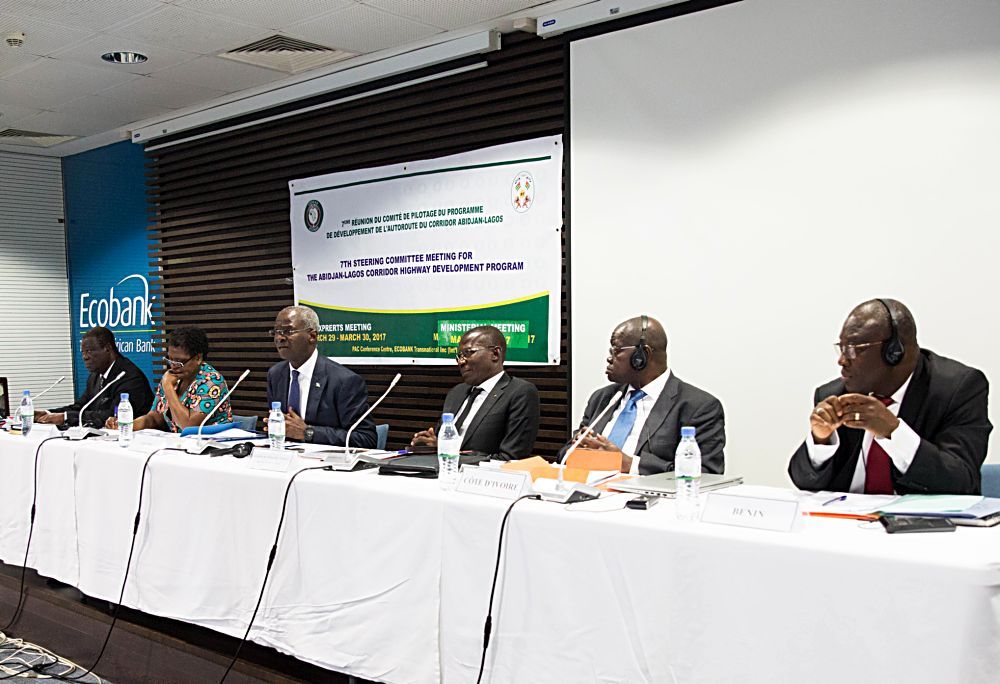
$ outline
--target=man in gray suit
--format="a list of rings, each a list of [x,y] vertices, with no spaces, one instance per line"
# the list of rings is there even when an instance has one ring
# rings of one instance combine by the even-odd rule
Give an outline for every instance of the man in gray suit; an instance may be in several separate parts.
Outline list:
[[[451,389],[446,398],[442,412],[455,414],[456,424],[463,436],[461,449],[479,454],[485,457],[504,460],[519,459],[530,456],[539,428],[539,398],[537,388],[530,382],[508,375],[503,369],[506,352],[506,341],[502,332],[492,326],[480,326],[467,331],[461,338],[457,355],[458,366],[464,382]],[[434,427],[415,433],[411,442],[411,446],[436,446],[437,440]]]
[[[619,451],[622,456],[621,471],[645,475],[674,470],[674,456],[682,426],[694,426],[702,457],[703,472],[720,474],[724,472],[725,429],[723,408],[718,399],[704,391],[677,378],[667,366],[667,336],[661,324],[655,319],[642,315],[625,321],[616,327],[611,336],[606,375],[613,383],[593,393],[589,400],[577,435],[607,408],[591,434],[579,446],[586,448]],[[567,443],[560,455],[569,448]]]

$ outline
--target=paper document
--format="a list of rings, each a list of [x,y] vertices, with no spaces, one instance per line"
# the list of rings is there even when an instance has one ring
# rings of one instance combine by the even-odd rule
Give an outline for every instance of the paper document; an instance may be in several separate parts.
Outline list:
[[[835,513],[868,514],[883,510],[901,497],[894,495],[845,494],[838,492],[823,491],[806,495],[800,502],[804,510],[812,510]]]
[[[906,495],[899,498],[894,502],[879,509],[883,513],[894,515],[911,515],[915,516],[926,515],[958,514],[981,502],[984,497],[976,495]]]

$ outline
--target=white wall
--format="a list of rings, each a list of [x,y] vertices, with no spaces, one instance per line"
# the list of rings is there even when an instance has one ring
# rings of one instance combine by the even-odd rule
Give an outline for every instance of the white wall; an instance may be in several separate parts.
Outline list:
[[[0,152],[0,376],[8,377],[11,411],[16,410],[23,389],[30,389],[34,395],[48,387],[59,375],[66,375],[66,380],[42,398],[37,408],[61,406],[73,402],[73,390],[69,306],[64,227],[61,162],[58,158]]]
[[[845,316],[855,304],[877,295],[896,298],[911,306],[921,345],[984,370],[993,381],[1000,382],[997,249],[1000,208],[1000,2],[990,0],[852,0],[746,0],[740,3],[572,43],[571,56],[573,408],[579,416],[590,391],[602,384],[609,335],[617,321],[645,312],[662,320],[670,337],[669,362],[675,373],[721,398],[727,413],[727,470],[757,483],[787,486],[786,462],[807,431],[813,388],[839,374],[833,347]]]

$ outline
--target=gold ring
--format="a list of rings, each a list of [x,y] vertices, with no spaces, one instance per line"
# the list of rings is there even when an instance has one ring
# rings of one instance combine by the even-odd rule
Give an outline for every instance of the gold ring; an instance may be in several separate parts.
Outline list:
[[[859,412],[855,412],[854,417],[855,422],[861,421],[860,420],[860,414]]]

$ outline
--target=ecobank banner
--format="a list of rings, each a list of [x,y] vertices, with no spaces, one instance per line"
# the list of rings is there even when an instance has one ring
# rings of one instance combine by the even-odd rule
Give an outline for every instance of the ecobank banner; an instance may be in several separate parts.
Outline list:
[[[503,145],[436,159],[333,174],[290,182],[292,242],[295,300],[316,310],[321,322],[319,353],[353,364],[452,363],[463,332],[484,323],[498,327],[507,337],[509,362],[557,365],[559,361],[562,205],[562,137],[554,136]]]

